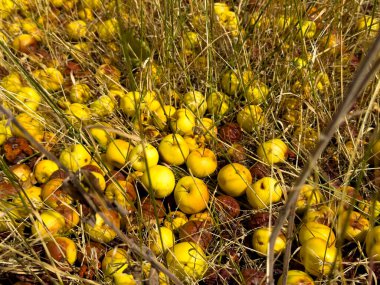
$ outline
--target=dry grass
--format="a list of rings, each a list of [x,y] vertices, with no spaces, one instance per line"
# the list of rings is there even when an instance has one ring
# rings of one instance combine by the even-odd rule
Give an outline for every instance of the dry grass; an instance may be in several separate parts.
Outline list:
[[[99,145],[90,134],[90,128],[100,121],[110,123],[105,129],[116,133],[118,137],[134,142],[145,141],[157,147],[162,137],[172,131],[167,126],[159,131],[148,121],[152,113],[145,114],[137,107],[136,116],[128,117],[118,106],[120,99],[115,99],[116,109],[103,117],[92,115],[90,119],[83,122],[71,119],[67,114],[66,104],[70,99],[70,88],[75,83],[86,83],[91,89],[91,98],[86,105],[115,89],[125,93],[129,91],[157,91],[159,103],[174,105],[179,109],[184,93],[197,89],[207,98],[213,91],[221,91],[221,80],[224,73],[232,70],[242,82],[245,70],[252,70],[255,80],[260,80],[268,86],[270,91],[266,100],[260,104],[266,121],[249,131],[244,131],[240,143],[246,156],[238,161],[249,167],[260,165],[268,175],[277,179],[286,190],[282,202],[272,206],[264,211],[252,210],[244,195],[238,199],[241,209],[240,215],[233,220],[227,219],[216,207],[216,197],[220,192],[215,174],[204,179],[208,186],[211,198],[207,209],[214,221],[212,240],[206,251],[210,269],[201,282],[212,284],[213,278],[219,282],[243,284],[248,281],[243,273],[245,269],[253,269],[266,275],[270,273],[267,258],[260,257],[252,248],[251,240],[254,230],[262,224],[256,213],[267,212],[272,226],[282,214],[295,182],[308,164],[311,152],[317,144],[319,134],[328,127],[344,97],[345,92],[361,59],[365,57],[376,35],[367,30],[357,31],[357,20],[365,14],[380,18],[377,5],[366,6],[363,2],[349,1],[343,4],[325,0],[311,3],[304,1],[237,1],[228,4],[238,17],[238,30],[228,30],[219,23],[214,14],[213,1],[101,1],[101,7],[93,11],[93,19],[87,20],[87,36],[77,40],[70,39],[64,26],[69,22],[78,19],[83,1],[66,1],[66,5],[74,4],[71,8],[53,8],[48,1],[34,0],[29,3],[29,10],[20,10],[1,20],[1,30],[5,37],[0,50],[0,65],[4,73],[15,72],[21,75],[23,84],[31,86],[41,94],[42,100],[37,111],[31,115],[42,124],[45,131],[54,135],[52,144],[45,139],[38,145],[29,137],[36,155],[25,157],[24,162],[33,164],[34,157],[58,157],[64,148],[75,143],[83,144],[92,154],[94,160],[103,168],[105,147]],[[322,204],[330,206],[342,203],[336,186],[348,185],[374,204],[378,197],[377,165],[374,165],[370,150],[378,135],[379,109],[379,83],[377,75],[368,85],[344,118],[323,152],[305,180],[320,189],[324,196]],[[81,263],[77,261],[74,266],[56,263],[46,252],[46,242],[30,236],[30,226],[48,206],[38,209],[30,206],[27,198],[24,205],[30,212],[21,219],[15,220],[10,211],[12,201],[0,201],[0,219],[7,220],[8,228],[1,233],[0,252],[0,284],[13,284],[20,279],[43,284],[111,284],[112,280],[96,269],[91,280],[80,274]],[[134,214],[122,213],[126,223],[115,240],[103,245],[107,250],[119,244],[127,248],[130,255],[130,265],[127,272],[134,275],[136,282],[155,282],[157,278],[142,273],[142,266],[146,260],[161,271],[165,265],[165,255],[153,256],[147,247],[146,238],[149,227],[144,227],[141,203],[146,194],[140,183],[136,182],[138,193]],[[379,274],[378,265],[370,263],[363,242],[349,242],[339,237],[342,264],[337,263],[335,274],[314,279],[317,284],[363,284],[370,281],[376,283],[375,274]],[[289,147],[291,152],[286,162],[279,165],[263,166],[256,154],[257,145],[273,138],[281,138]],[[21,53],[12,48],[12,41],[18,35],[26,32],[19,22],[27,18],[37,24],[41,39],[35,53]],[[217,127],[236,121],[237,114],[248,104],[243,90],[231,95],[233,105],[225,115],[207,113]],[[33,76],[33,71],[55,66],[66,77],[60,88],[54,91],[46,90]],[[297,238],[290,234],[292,250],[284,261],[282,256],[275,257],[273,277],[277,280],[285,263],[290,269],[303,268],[298,255],[299,245]],[[0,90],[0,102],[10,113],[2,118],[11,122],[23,109],[15,93],[2,86]],[[221,166],[237,159],[228,154],[231,144],[217,136],[205,144],[214,151]],[[76,242],[79,251],[85,254],[85,244],[90,239],[83,228],[90,217],[83,216],[78,226],[65,233]],[[10,162],[1,154],[1,179],[10,183],[21,193],[27,189],[12,174]],[[109,41],[100,39],[96,26],[114,17],[116,27],[122,32]],[[88,207],[97,212],[99,206],[90,204],[98,193],[81,192],[80,197],[87,205],[74,204],[77,212],[84,213]],[[99,77],[98,69],[101,64],[111,64],[121,72],[120,80]],[[313,20],[317,26],[316,34],[309,39],[296,28],[307,19]],[[197,33],[200,41],[189,51],[184,50],[189,31]],[[186,167],[171,167],[177,179],[189,173]],[[127,176],[134,172],[130,164],[116,170]],[[362,211],[372,225],[378,225],[378,217]],[[77,51],[76,43],[86,43],[91,46],[87,52]],[[159,224],[158,205],[152,200],[155,216],[152,223]],[[325,41],[332,36],[340,39],[334,47],[328,46]],[[277,21],[282,17],[293,21],[284,28]],[[297,213],[294,218],[296,232],[299,228],[302,215]],[[171,197],[164,200],[166,207],[176,207]],[[351,199],[349,209],[359,211],[356,201]],[[83,186],[77,184],[77,174],[70,177],[80,192]],[[169,94],[173,89],[180,95],[178,99]],[[232,272],[233,276],[225,282],[226,272]],[[202,126],[201,118],[195,113],[198,126]],[[116,181],[112,175],[108,175],[108,180]],[[288,229],[288,223],[284,223],[282,230]],[[325,74],[329,82],[322,82]],[[97,257],[87,257],[93,262]]]

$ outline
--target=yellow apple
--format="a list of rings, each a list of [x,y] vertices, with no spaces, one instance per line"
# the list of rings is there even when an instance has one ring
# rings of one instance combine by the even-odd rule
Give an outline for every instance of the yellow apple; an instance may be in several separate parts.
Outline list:
[[[380,161],[380,139],[377,139],[372,146],[371,151],[373,155],[373,157],[375,161],[375,163],[379,163]]]
[[[106,152],[106,158],[109,163],[114,166],[118,168],[122,168],[128,161],[128,157],[131,150],[133,146],[128,142],[124,140],[120,139],[117,139],[112,141],[112,142],[108,144]]]
[[[138,284],[135,280],[133,275],[132,274],[124,273],[117,273],[113,274],[113,284],[116,285],[134,285]],[[161,271],[160,273],[162,273]]]
[[[85,105],[80,103],[73,103],[69,105],[68,104],[68,109],[66,111],[67,117],[73,125],[87,121],[91,119],[91,112],[89,108]]]
[[[176,165],[176,166],[184,164],[189,154],[189,148],[186,142],[182,136],[178,134],[169,134],[163,138],[158,147],[159,154],[161,159],[166,163],[170,165]]]
[[[211,143],[217,141],[217,128],[213,119],[207,118],[201,118],[201,119],[197,126],[196,125],[197,131],[198,132],[199,130],[199,135],[203,135],[206,140],[206,142]]]
[[[18,51],[21,52],[25,53],[30,54],[34,53],[37,48],[37,44],[38,44],[37,40],[32,35],[28,34],[22,34],[15,37],[12,44],[13,48]]]
[[[303,222],[307,222],[312,221],[316,222],[330,226],[335,217],[336,216],[334,211],[329,207],[325,205],[323,205],[317,208],[312,208],[308,209],[303,218]]]
[[[366,30],[371,37],[372,37],[376,36],[380,29],[380,20],[377,18],[372,17],[374,16],[368,15],[364,15],[358,19],[357,22],[356,27],[357,25],[357,30],[360,31]]]
[[[188,281],[189,282],[198,280],[202,278],[206,271],[208,266],[206,256],[204,252],[201,247],[193,242],[182,242],[177,244],[171,249],[167,252],[166,258],[168,269],[172,272],[179,278],[184,281]]]
[[[88,29],[87,26],[86,22],[82,20],[74,20],[76,21],[71,21],[68,23],[67,23],[65,27],[66,33],[71,39],[75,40],[79,40],[85,37],[86,37]]]
[[[81,20],[91,22],[95,19],[93,18],[95,18],[93,13],[91,9],[86,7],[84,7],[84,8],[78,11],[78,16]]]
[[[306,271],[310,274],[314,276],[326,276],[330,274],[335,262],[337,261],[338,253],[338,249],[333,245],[329,247],[325,240],[317,237],[315,237],[308,240],[301,246],[300,253],[301,262],[304,266]]]
[[[17,93],[23,85],[21,76],[16,72],[11,72],[10,74],[2,78],[0,82],[0,86],[7,90],[8,91],[13,93]]]
[[[267,256],[269,248],[269,241],[272,233],[272,229],[270,228],[264,227],[262,228],[256,229],[253,234],[252,240],[253,248],[259,255],[263,256]],[[274,249],[274,253],[277,254],[281,253],[285,248],[286,246],[286,238],[284,234],[280,233],[280,234],[276,239]]]
[[[106,148],[109,143],[116,138],[116,134],[114,132],[104,129],[107,128],[112,129],[112,127],[110,124],[103,122],[98,122],[93,126],[95,127],[91,127],[89,131],[91,135],[99,145],[100,145],[104,148]]]
[[[13,13],[14,9],[15,11],[17,7],[13,0],[1,0],[0,3],[0,19],[6,19],[9,15]]]
[[[51,238],[49,237],[58,235],[64,231],[65,227],[65,219],[61,214],[56,211],[52,210],[45,210],[47,211],[43,211],[40,215],[41,221],[40,220],[36,220],[33,224],[31,228],[33,238],[34,237],[39,237],[43,239]]]
[[[20,114],[15,117],[15,118],[22,127],[36,140],[40,142],[43,138],[44,126],[36,118],[26,113],[20,113]],[[24,133],[14,124],[12,123],[11,127],[12,133],[14,136],[25,137]]]
[[[96,27],[96,30],[100,40],[107,42],[113,41],[117,38],[119,31],[118,24],[118,20],[115,18],[110,18],[112,19],[105,20],[98,23]]]
[[[173,231],[177,231],[181,226],[185,224],[188,220],[187,216],[182,212],[177,210],[178,211],[172,211],[168,213],[164,221],[164,226],[172,230]]]
[[[100,117],[103,117],[111,115],[114,111],[116,106],[114,99],[111,96],[107,95],[102,95],[91,103],[90,106],[90,110],[96,115]]]
[[[263,143],[258,147],[257,152],[258,157],[264,162],[268,164],[272,164],[284,162],[286,159],[288,148],[287,146],[282,140],[278,139],[272,139]]]
[[[132,166],[135,170],[144,172],[148,168],[150,168],[158,164],[159,158],[159,154],[156,148],[152,145],[148,143],[139,143],[130,151],[128,159],[132,165]]]
[[[46,160],[40,160],[35,164],[34,169],[34,174],[33,178],[35,178],[39,183],[43,184],[47,182],[50,178],[52,174],[58,170],[59,170],[59,167],[56,162],[48,159],[44,159]]]
[[[229,195],[233,197],[237,197],[243,195],[246,191],[249,186],[252,182],[252,177],[250,172],[244,165],[237,163],[232,163],[223,167],[219,172],[217,178],[218,184],[222,191]]]
[[[194,133],[194,128],[196,125],[196,118],[194,114],[189,110],[185,109],[182,108],[177,110],[171,119],[170,123],[171,129],[172,127],[173,132],[177,133],[181,135],[190,135]]]
[[[169,168],[165,166],[161,165],[156,165],[151,167],[145,172],[141,178],[142,183],[149,192],[152,191],[155,198],[163,198],[169,195],[173,192],[175,185],[175,177],[173,171]]]
[[[178,180],[177,184],[174,190],[174,197],[176,204],[181,211],[187,214],[194,214],[203,211],[207,206],[210,197],[207,185],[201,180],[197,178],[190,176],[185,176]]]
[[[126,94],[122,97],[121,98],[120,103],[120,107],[125,114],[131,117],[135,116],[136,112],[136,110],[141,110],[145,107],[141,102],[143,97],[141,93],[137,91],[131,91]]]
[[[245,86],[244,92],[244,96],[249,103],[252,104],[256,104],[254,105],[260,104],[266,101],[266,99],[269,93],[269,89],[266,84],[258,80],[254,80],[253,82],[250,82],[248,86]]]
[[[240,90],[240,80],[238,76],[236,71],[232,70],[229,70],[222,75],[221,81],[221,85],[222,89],[225,93],[229,95],[233,95],[237,94]]]
[[[109,184],[108,185],[105,190],[105,196],[108,200],[112,202],[116,202],[120,207],[129,211],[133,211],[135,208],[134,203],[137,197],[137,192],[136,194],[135,186],[131,183],[125,180],[118,180],[114,182]]]
[[[217,165],[217,160],[216,156],[213,151],[207,148],[202,148],[200,149],[196,149],[190,152],[189,156],[187,157],[186,164],[189,171],[194,176],[199,178],[203,178],[208,176],[215,172]]]
[[[57,91],[61,88],[64,81],[64,78],[61,72],[57,69],[52,67],[48,67],[48,68],[41,70],[34,70],[33,74],[35,78],[38,82],[44,88],[48,91]]]
[[[175,237],[171,229],[168,228],[164,226],[160,226],[158,229],[152,228],[149,230],[148,235],[148,244],[151,250],[157,255],[158,255],[167,251],[168,249],[173,247],[175,242]]]
[[[29,87],[21,87],[15,95],[15,99],[16,98],[18,102],[16,103],[20,103],[22,104],[17,104],[22,111],[25,110],[25,107],[30,110],[32,111],[36,111],[41,103],[42,99],[41,95],[33,88]]]
[[[60,204],[69,205],[71,204],[73,200],[72,198],[67,191],[63,190],[61,187],[63,183],[63,179],[61,178],[53,178],[43,185],[41,195],[41,197],[44,203],[49,207],[54,209],[58,207]]]
[[[9,138],[12,136],[12,132],[10,127],[7,123],[7,120],[3,120],[1,121],[0,122],[0,146]]]
[[[207,109],[210,114],[214,116],[221,117],[227,113],[230,109],[231,105],[231,99],[225,94],[221,92],[213,92],[208,96],[206,101],[207,103]]]
[[[90,237],[92,241],[107,243],[111,241],[116,238],[117,234],[102,218],[99,213],[95,213],[95,223],[89,222],[85,223],[85,231]],[[120,229],[120,215],[114,210],[108,210],[110,209],[102,211],[106,218],[118,229]]]
[[[302,186],[301,190],[296,202],[296,208],[297,212],[301,213],[313,206],[317,205],[323,201],[324,199],[323,195],[319,189],[311,185],[307,184],[306,184]]]
[[[176,109],[174,106],[168,105],[164,105],[164,106],[157,109],[152,113],[153,124],[158,128],[160,129],[164,129],[167,124],[168,120],[169,120],[172,118],[176,111]]]
[[[287,276],[286,285],[313,285],[315,284],[314,281],[311,276],[306,273],[306,272],[298,270],[289,270]],[[283,283],[283,276],[282,274],[278,280],[277,285],[282,285]]]
[[[107,252],[104,257],[102,261],[102,268],[103,274],[107,276],[111,276],[115,274],[123,273],[124,270],[128,268],[130,257],[127,251],[126,250],[121,248],[115,247]]]
[[[271,205],[280,201],[283,193],[283,191],[279,181],[271,177],[264,177],[252,184],[251,187],[247,188],[247,198],[250,205],[255,209],[263,209],[271,206]]]
[[[51,240],[46,243],[46,246],[48,254],[54,259],[59,262],[66,262],[72,265],[74,264],[77,258],[77,247],[75,243],[72,239],[65,237],[60,237],[58,236]]]
[[[21,192],[12,201],[13,205],[18,207],[17,208],[18,212],[22,217],[26,217],[31,211],[33,208],[37,209],[37,210],[42,208],[43,204],[43,202],[41,198],[41,188],[39,187],[33,186]]]
[[[80,168],[86,165],[88,165],[91,161],[91,156],[84,146],[81,144],[73,144],[62,151],[60,155],[59,159],[63,166],[64,166],[71,171],[75,172]]]
[[[256,105],[247,105],[249,106],[245,106],[242,110],[238,112],[237,117],[237,121],[240,127],[246,131],[247,132],[251,132],[259,127],[264,123],[265,119],[263,112],[263,111],[260,106]]]
[[[72,86],[70,90],[70,98],[71,102],[76,103],[86,103],[91,97],[91,93],[90,88],[87,84],[81,83],[77,83]]]
[[[102,6],[102,0],[83,0],[82,2],[84,7],[88,8],[92,10],[97,10],[101,8]],[[59,0],[55,0],[57,1]]]
[[[310,221],[311,222],[303,223],[299,231],[298,235],[301,245],[303,244],[309,239],[316,237],[323,239],[327,242],[328,242],[329,247],[330,246],[334,245],[336,240],[335,235],[332,229],[329,227],[325,225],[316,222]]]
[[[203,117],[207,109],[207,104],[205,96],[200,92],[198,91],[191,91],[186,93],[185,93],[182,99],[183,102],[186,107],[194,113],[198,118]]]
[[[338,216],[337,229],[337,235],[342,236],[347,240],[360,242],[364,240],[366,236],[369,229],[370,223],[368,219],[362,214],[354,211],[345,210]]]
[[[368,232],[365,239],[365,245],[366,251],[368,258],[372,258],[375,261],[380,261],[380,226],[376,226],[371,229]]]
[[[307,20],[304,20],[298,24],[299,36],[302,40],[303,38],[307,39],[312,39],[315,35],[317,30],[317,26],[315,22]]]

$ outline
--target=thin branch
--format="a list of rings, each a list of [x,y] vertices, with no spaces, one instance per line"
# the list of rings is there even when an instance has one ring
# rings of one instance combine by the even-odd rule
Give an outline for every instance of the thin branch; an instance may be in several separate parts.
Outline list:
[[[274,249],[275,241],[279,234],[287,218],[288,218],[288,226],[291,231],[288,235],[288,237],[292,237],[295,213],[295,204],[299,195],[302,186],[306,181],[310,174],[314,166],[329,142],[335,132],[354,103],[361,94],[364,89],[374,77],[380,66],[380,34],[379,34],[373,44],[366,57],[364,58],[351,83],[345,91],[345,97],[338,108],[325,130],[321,135],[317,145],[310,157],[302,172],[296,182],[293,191],[289,193],[288,199],[283,210],[278,219],[274,228],[270,239],[268,261],[269,265],[268,270],[268,284],[274,284],[273,272],[274,266]],[[285,261],[284,263],[287,264],[286,258],[290,258],[291,246],[291,238],[287,243],[287,247],[284,255]],[[286,284],[287,277],[288,265],[284,266],[284,284]]]

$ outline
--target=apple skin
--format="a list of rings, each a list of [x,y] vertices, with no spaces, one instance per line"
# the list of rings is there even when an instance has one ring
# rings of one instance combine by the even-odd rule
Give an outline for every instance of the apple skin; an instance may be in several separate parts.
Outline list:
[[[198,280],[202,278],[208,267],[206,255],[200,246],[192,242],[182,242],[177,244],[170,250],[169,250],[166,256],[167,265],[169,270],[174,273],[177,277],[183,281],[187,281]]]
[[[164,221],[164,226],[172,230],[172,231],[176,231],[183,225],[187,223],[188,219],[186,215],[183,212],[179,211],[173,211],[168,213]]]
[[[223,91],[227,94],[232,96],[239,92],[241,87],[240,85],[240,81],[238,77],[237,72],[233,70],[229,70],[222,75],[221,82],[221,86]]]
[[[163,161],[170,165],[178,166],[184,164],[188,156],[190,151],[188,146],[186,142],[182,136],[178,134],[169,134],[163,138],[159,145],[158,149],[160,157]]]
[[[335,212],[329,207],[325,205],[323,205],[317,208],[310,208],[305,214],[304,212],[303,222],[305,223],[310,221],[314,221],[329,226],[331,226],[332,222],[335,218]]]
[[[90,237],[93,241],[106,243],[111,241],[116,238],[117,234],[102,218],[97,212],[95,215],[95,224],[93,225],[89,223],[85,223],[85,231]],[[108,210],[103,210],[103,213],[114,226],[119,229],[120,227],[120,216],[115,210],[111,210],[107,209]]]
[[[306,272],[314,276],[329,275],[332,269],[333,264],[336,260],[338,255],[338,249],[334,245],[329,247],[325,240],[317,237],[315,237],[308,240],[301,246],[300,253],[301,263],[304,265]]]
[[[373,259],[373,261],[380,261],[380,226],[376,226],[371,229],[368,232],[366,236],[365,243],[366,253],[368,257]]]
[[[213,238],[211,231],[211,225],[209,222],[205,221],[197,220],[194,219],[190,220],[179,228],[178,231],[179,235],[179,239],[181,242],[186,241],[193,242],[201,246],[203,250],[204,249],[207,249],[209,245]]]
[[[108,185],[105,190],[105,196],[109,201],[118,203],[119,206],[128,211],[134,211],[135,209],[134,203],[137,197],[137,192],[136,194],[135,186],[131,183],[127,181],[123,180],[119,180],[114,182],[112,181]]]
[[[132,285],[137,284],[132,274],[122,273],[117,273],[113,274],[113,284],[116,285]]]
[[[380,139],[377,139],[372,146],[371,151],[371,152],[373,156],[372,157],[375,163],[375,165],[379,164],[380,160]]]
[[[37,163],[34,168],[34,176],[39,183],[46,183],[49,179],[52,173],[59,169],[58,165],[53,161],[51,160],[45,159],[47,160],[42,160],[38,162]]]
[[[49,207],[54,209],[55,208],[62,204],[70,205],[71,204],[73,200],[71,196],[70,197],[66,190],[60,189],[63,183],[64,179],[60,178],[55,178],[50,180],[45,184],[43,185],[41,195],[43,202]]]
[[[364,215],[360,213],[355,211],[346,210],[339,214],[338,218],[337,227],[337,235],[343,235],[346,240],[360,242],[364,241],[370,226],[370,222]],[[344,223],[348,223],[347,225]]]
[[[59,236],[54,238],[54,239],[47,242],[46,247],[48,251],[52,258],[59,262],[68,262],[72,266],[75,262],[77,258],[77,248],[75,243],[72,239],[65,237],[59,237]]]
[[[149,230],[148,235],[148,244],[150,248],[153,252],[154,254],[158,255],[165,252],[170,248],[174,246],[175,242],[175,237],[172,231],[168,228],[164,226],[160,226],[158,229],[152,228]]]
[[[203,117],[207,109],[207,103],[205,97],[201,92],[197,91],[191,91],[186,93],[185,93],[182,100],[185,106],[193,112],[196,116],[200,118]]]
[[[63,165],[64,166],[71,171],[75,172],[80,168],[84,166],[89,164],[91,161],[91,156],[83,145],[79,144],[73,144],[67,148],[62,151],[60,155],[59,160]]]
[[[58,234],[62,233],[65,228],[65,219],[61,214],[56,211],[52,210],[46,210],[40,214],[41,219],[42,223],[38,220],[36,220],[31,229],[32,231],[32,236],[36,237],[40,237],[43,239],[47,239],[51,236],[60,235]]]
[[[141,180],[142,183],[147,190],[153,190],[155,198],[163,198],[169,195],[173,192],[175,185],[175,177],[173,171],[169,168],[165,166],[161,165],[156,165],[151,167],[142,175]]]
[[[86,22],[85,22],[82,20],[78,20],[74,21],[70,21],[65,27],[66,33],[71,39],[75,40],[79,40],[82,38],[86,37],[86,36],[88,29]]]
[[[15,95],[16,98],[21,101],[21,105],[19,102],[16,102],[16,105],[19,106],[19,107],[21,111],[25,110],[25,108],[29,109],[32,111],[37,111],[38,108],[42,100],[42,98],[40,94],[33,88],[29,87],[21,87]]]
[[[217,117],[221,117],[227,113],[230,110],[231,106],[231,100],[228,95],[225,94],[221,92],[212,92],[207,98],[207,109],[210,114]]]
[[[279,202],[281,199],[283,192],[282,188],[277,180],[271,177],[264,177],[254,183],[248,188],[246,192],[248,201],[251,206],[255,209],[264,209],[270,206],[271,204]]]
[[[269,89],[266,84],[258,80],[254,80],[250,82],[249,82],[248,86],[245,87],[244,97],[245,97],[247,101],[251,104],[260,104],[266,101],[266,99],[269,93]]]
[[[252,240],[253,249],[261,256],[267,256],[267,254],[269,246],[269,241],[271,236],[272,230],[272,228],[264,227],[258,229],[254,231],[253,235]],[[286,239],[285,235],[281,233],[277,238],[275,242],[274,251],[275,255],[280,253],[285,249],[286,245]]]
[[[40,84],[48,91],[57,91],[61,89],[64,81],[64,78],[61,72],[57,69],[52,67],[47,67],[49,68],[36,70],[32,73],[35,78],[38,82]]]
[[[323,239],[327,242],[328,242],[328,246],[330,246],[334,245],[336,240],[335,235],[332,229],[329,227],[325,225],[315,222],[307,222],[302,225],[300,229],[298,234],[301,245],[303,244],[309,239],[316,237]]]
[[[124,270],[128,268],[130,258],[127,251],[126,250],[121,248],[115,247],[107,252],[104,257],[102,261],[102,270],[105,276],[111,276],[115,274],[123,273]]]
[[[198,178],[203,178],[213,174],[217,167],[217,160],[216,156],[213,151],[207,148],[202,148],[200,149],[196,149],[190,152],[189,156],[187,157],[186,164],[188,169],[191,174]]]
[[[323,195],[319,189],[311,185],[307,184],[306,184],[302,186],[301,190],[296,202],[296,209],[298,213],[302,213],[309,209],[309,208],[318,204],[322,202],[324,199]]]
[[[158,164],[159,158],[159,154],[156,148],[152,145],[148,143],[142,143],[137,145],[130,151],[128,159],[131,162],[132,166],[135,170],[144,172],[148,168],[150,168]]]
[[[202,180],[191,176],[187,176],[180,178],[174,190],[174,198],[177,205],[179,209],[183,212],[187,214],[193,214],[198,213],[206,209],[210,197],[207,186]]]
[[[314,281],[310,275],[303,271],[297,270],[289,270],[288,273],[286,283],[288,285],[313,285],[315,284]],[[282,274],[278,280],[277,285],[282,285],[283,283],[283,276]]]
[[[247,105],[249,106],[245,106],[242,110],[238,112],[237,117],[237,121],[240,127],[247,132],[251,132],[255,130],[261,126],[265,121],[265,119],[262,108],[260,106],[256,105]]]
[[[120,139],[117,139],[112,141],[112,142],[108,144],[106,152],[106,158],[109,163],[115,167],[120,168],[121,168],[126,164],[128,160],[129,154],[132,148],[132,145],[128,142],[124,140]]]
[[[33,138],[39,142],[41,142],[43,138],[44,128],[43,126],[37,119],[26,113],[20,113],[15,117],[18,122]],[[16,126],[12,122],[11,127],[12,135],[20,137],[25,137],[22,131]]]
[[[110,124],[103,122],[97,122],[89,131],[91,135],[95,140],[102,148],[106,148],[108,144],[116,138],[116,134],[105,129],[106,128],[110,128],[111,130],[112,126]]]
[[[196,125],[196,118],[192,111],[182,108],[176,111],[171,119],[170,124],[171,128],[175,134],[176,133],[177,133],[181,135],[192,135],[194,132],[194,128]]]
[[[14,197],[13,201],[12,199],[12,204],[17,207],[16,209],[17,213],[23,217],[27,217],[30,213],[34,207],[36,209],[41,209],[43,205],[43,202],[41,198],[41,191],[42,191],[40,187],[33,186],[21,192],[20,192],[18,196]]]
[[[237,163],[232,163],[223,167],[218,173],[217,179],[219,187],[221,188],[224,193],[233,197],[237,197],[243,195],[246,191],[246,190],[252,182],[252,177],[250,171],[244,165]]]
[[[284,162],[286,159],[288,148],[287,146],[282,140],[278,139],[273,139],[265,142],[258,147],[257,152],[258,157],[264,162],[271,165],[274,164]]]

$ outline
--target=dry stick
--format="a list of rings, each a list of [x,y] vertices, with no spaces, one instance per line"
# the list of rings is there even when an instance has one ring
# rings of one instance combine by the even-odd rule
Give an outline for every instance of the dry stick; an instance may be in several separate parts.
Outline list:
[[[275,241],[279,234],[287,218],[288,218],[288,237],[286,250],[284,256],[284,261],[283,272],[284,276],[283,280],[283,284],[286,284],[287,274],[289,267],[288,261],[290,257],[295,214],[295,204],[299,195],[302,186],[305,182],[311,171],[336,130],[358,97],[373,78],[380,67],[380,34],[379,34],[373,44],[366,57],[364,58],[351,83],[345,91],[345,97],[332,118],[329,124],[321,136],[316,147],[312,153],[303,171],[300,175],[295,184],[293,191],[289,193],[288,199],[278,219],[274,228],[270,239],[268,259],[269,266],[268,267],[267,282],[270,284],[274,284],[273,274],[274,264],[274,247]]]
[[[144,259],[151,263],[153,267],[167,275],[175,285],[182,285],[183,283],[172,273],[154,257],[149,248],[137,245],[133,240],[129,238],[108,219],[101,210],[98,205],[96,205],[91,197],[83,188],[77,176],[71,172],[53,155],[44,148],[40,143],[35,140],[15,118],[11,112],[0,105],[0,113],[4,113],[8,118],[23,134],[28,141],[42,153],[55,162],[56,162],[59,167],[69,174],[69,179],[65,182],[74,187],[65,187],[66,190],[72,188],[70,192],[75,191],[75,193],[69,193],[78,196],[96,213],[98,213],[108,226],[112,228],[131,251],[140,256]],[[106,205],[103,193],[96,192],[103,199],[99,200],[105,205]],[[117,209],[119,213],[124,214],[118,209]]]

